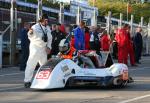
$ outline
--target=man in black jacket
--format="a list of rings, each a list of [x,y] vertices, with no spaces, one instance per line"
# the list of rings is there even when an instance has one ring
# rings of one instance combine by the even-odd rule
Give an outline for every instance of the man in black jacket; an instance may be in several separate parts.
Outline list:
[[[99,35],[98,37],[99,33],[97,32],[98,30],[98,28],[94,27],[92,27],[92,29],[90,39],[90,49],[92,50],[96,50],[97,54],[101,55],[100,52],[101,45],[100,44]]]
[[[135,62],[139,64],[140,64],[139,60],[141,57],[143,45],[143,42],[141,32],[142,30],[139,26],[136,31],[136,33],[133,39],[134,44],[135,48]]]
[[[61,40],[65,38],[65,34],[64,33],[60,31],[60,28],[61,24],[57,24],[56,26],[56,30],[55,30],[51,32],[52,36],[52,46],[51,55],[57,55],[59,52],[59,47],[58,47]]]
[[[28,59],[29,53],[29,45],[30,41],[29,41],[27,33],[30,27],[30,24],[25,22],[24,25],[24,26],[21,30],[20,36],[21,42],[21,51],[22,49],[21,54],[20,68],[20,71],[25,71],[26,65]]]

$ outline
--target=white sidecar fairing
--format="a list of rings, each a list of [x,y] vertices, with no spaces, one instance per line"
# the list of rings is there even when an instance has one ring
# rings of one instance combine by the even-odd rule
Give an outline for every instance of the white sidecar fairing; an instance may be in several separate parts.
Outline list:
[[[35,76],[32,83],[31,88],[38,89],[46,89],[63,88],[68,85],[70,86],[93,83],[98,86],[102,86],[117,85],[124,85],[127,83],[128,79],[128,69],[126,65],[117,63],[118,64],[113,64],[111,67],[107,68],[103,68],[97,69],[99,68],[82,68],[80,67],[71,60],[69,59],[63,59],[65,60],[57,59],[53,59],[49,61],[46,64],[41,67],[40,67]]]

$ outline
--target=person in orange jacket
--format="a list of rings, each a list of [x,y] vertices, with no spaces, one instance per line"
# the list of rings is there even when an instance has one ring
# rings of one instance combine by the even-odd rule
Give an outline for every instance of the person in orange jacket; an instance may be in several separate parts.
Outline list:
[[[70,59],[74,61],[75,62],[79,63],[81,61],[85,63],[89,68],[95,68],[95,67],[92,61],[87,57],[83,55],[79,52],[78,53],[78,49],[77,51],[74,47],[72,47],[68,41],[69,40],[63,39],[62,39],[59,45],[59,51],[58,56],[64,59]]]
[[[102,36],[100,40],[101,44],[100,42],[102,51],[109,51],[110,46],[111,42],[111,40],[109,36],[110,35],[108,35],[106,30],[104,30]]]
[[[115,38],[116,42],[117,40],[118,46],[118,62],[121,63],[127,64],[128,54],[128,48],[127,50],[128,46],[129,40],[127,32],[128,26],[128,24],[125,24],[123,27],[123,28],[117,30]]]

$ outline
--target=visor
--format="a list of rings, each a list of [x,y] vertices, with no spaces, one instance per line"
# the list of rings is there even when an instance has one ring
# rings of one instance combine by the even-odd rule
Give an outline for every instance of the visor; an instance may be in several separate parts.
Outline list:
[[[68,47],[64,46],[59,46],[59,51],[62,52],[66,52],[68,49]]]

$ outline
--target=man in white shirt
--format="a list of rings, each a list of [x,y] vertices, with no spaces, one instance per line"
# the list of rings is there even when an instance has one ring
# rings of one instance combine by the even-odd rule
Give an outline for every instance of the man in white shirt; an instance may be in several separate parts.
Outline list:
[[[30,52],[25,72],[24,84],[25,88],[29,88],[31,85],[31,80],[33,76],[33,73],[38,62],[41,65],[45,64],[47,60],[47,54],[50,54],[51,50],[52,37],[51,34],[50,27],[48,25],[48,16],[46,14],[42,14],[44,15],[40,18],[39,22],[32,26],[28,33],[28,37],[30,41]]]

